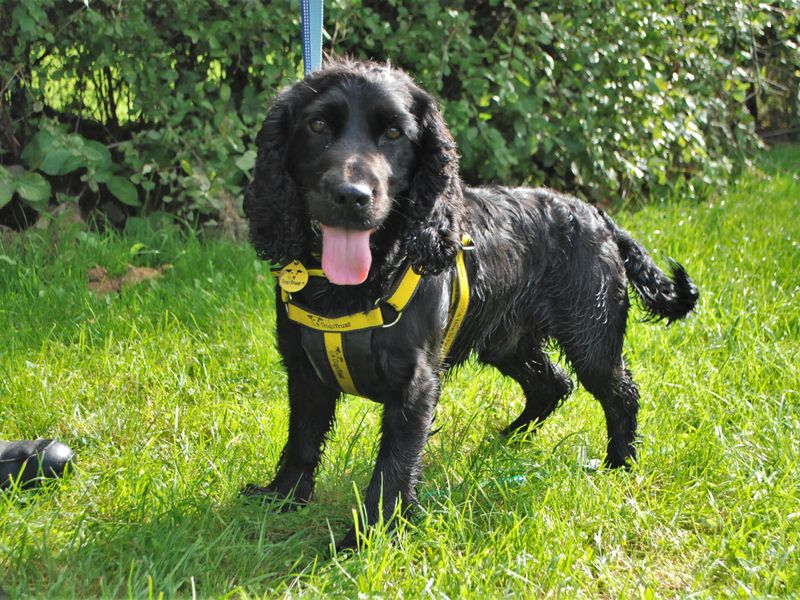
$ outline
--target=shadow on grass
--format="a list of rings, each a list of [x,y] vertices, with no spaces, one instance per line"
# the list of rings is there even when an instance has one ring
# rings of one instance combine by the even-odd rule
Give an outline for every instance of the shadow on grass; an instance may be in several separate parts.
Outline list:
[[[43,594],[50,597],[115,597],[176,596],[217,597],[236,591],[261,594],[285,591],[331,561],[331,528],[337,536],[347,529],[343,507],[312,505],[282,514],[273,506],[236,497],[222,507],[209,500],[189,500],[155,515],[137,519],[135,514],[109,516],[84,521],[72,543],[58,550],[51,539],[47,551],[29,545],[25,553],[15,556],[10,571],[15,574],[5,585],[11,597]]]
[[[338,573],[345,569],[355,576],[369,559],[369,551],[341,565],[342,555],[332,557],[332,544],[348,531],[353,503],[351,476],[327,476],[318,482],[319,499],[300,509],[282,513],[278,503],[263,502],[218,490],[228,484],[210,479],[197,480],[191,490],[173,491],[169,482],[137,478],[129,490],[127,480],[112,472],[77,482],[86,501],[65,502],[77,514],[59,514],[57,508],[68,490],[55,488],[39,496],[23,492],[8,501],[29,506],[6,524],[25,523],[27,531],[16,538],[19,548],[0,561],[12,576],[3,583],[10,596],[95,597],[191,596],[204,597],[295,594],[320,590],[319,585],[350,586]],[[522,514],[537,510],[547,492],[563,478],[563,469],[583,471],[579,465],[527,445],[532,436],[521,436],[509,444],[494,436],[489,436],[471,452],[466,464],[451,471],[443,457],[430,467],[420,486],[420,506],[402,535],[426,538],[440,536],[443,525],[468,515],[473,527],[491,528],[499,504]],[[111,477],[115,482],[113,495],[120,501],[92,497],[96,490],[106,488],[102,478]],[[385,547],[386,532],[379,532],[379,547]],[[368,476],[364,473],[358,479],[361,490]],[[58,520],[72,525],[59,531]],[[235,479],[234,472],[223,476],[225,482]],[[414,551],[414,543],[400,546]],[[42,512],[34,509],[34,504],[41,503]]]

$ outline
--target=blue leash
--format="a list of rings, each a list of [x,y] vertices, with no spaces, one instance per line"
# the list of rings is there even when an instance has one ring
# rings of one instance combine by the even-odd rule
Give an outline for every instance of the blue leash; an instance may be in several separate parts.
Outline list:
[[[304,68],[304,75],[307,75],[311,72],[320,68],[322,61],[322,34],[323,12],[323,0],[301,0],[302,44]]]

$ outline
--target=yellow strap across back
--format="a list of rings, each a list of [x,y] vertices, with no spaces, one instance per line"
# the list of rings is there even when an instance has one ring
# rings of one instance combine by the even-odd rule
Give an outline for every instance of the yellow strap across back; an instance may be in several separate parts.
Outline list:
[[[446,358],[450,350],[468,309],[469,301],[469,291],[468,278],[464,258],[464,251],[458,253],[456,260],[457,270],[457,278],[452,290],[451,311],[451,317],[447,326],[443,343],[441,357],[443,361]]]

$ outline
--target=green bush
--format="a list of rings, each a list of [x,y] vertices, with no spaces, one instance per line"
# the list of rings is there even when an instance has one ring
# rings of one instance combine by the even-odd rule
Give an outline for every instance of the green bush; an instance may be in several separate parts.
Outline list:
[[[351,12],[337,23],[342,33],[339,47],[358,55],[387,56],[414,73],[445,100],[447,120],[457,133],[467,180],[533,182],[576,191],[593,200],[610,202],[633,197],[649,197],[675,194],[702,197],[710,187],[724,184],[741,155],[758,143],[744,101],[760,73],[754,54],[762,51],[753,38],[771,28],[773,47],[785,51],[783,61],[800,70],[800,55],[787,31],[797,28],[797,13],[791,1],[760,5],[758,11],[745,2],[656,2],[651,0],[595,1],[565,4],[561,2],[497,0],[493,2],[460,2],[457,9],[443,10],[434,2],[422,8],[403,2],[368,2],[375,12]],[[797,75],[784,83],[797,89]],[[761,95],[776,97],[768,88]]]
[[[790,0],[752,6],[744,1],[719,2],[591,1],[564,8],[560,2],[495,0],[433,3],[338,0],[326,3],[326,49],[336,54],[390,61],[412,73],[422,85],[440,97],[463,156],[463,174],[467,181],[547,184],[602,202],[677,194],[698,197],[725,182],[741,156],[757,144],[754,122],[744,103],[760,106],[763,120],[780,109],[784,122],[797,120],[798,50],[792,39],[799,20]],[[255,156],[253,140],[274,91],[300,75],[299,9],[297,1],[166,0],[159,2],[103,0],[8,0],[0,6],[0,209],[13,202],[40,211],[50,202],[76,202],[120,222],[130,214],[166,210],[194,223],[215,218],[222,209],[237,208]],[[768,85],[771,73],[789,74],[781,85]]]
[[[3,84],[2,109],[12,127],[4,137],[19,140],[18,148],[8,144],[0,161],[29,176],[42,172],[66,200],[80,201],[85,209],[120,203],[129,207],[119,218],[138,210],[169,210],[193,221],[215,215],[227,203],[239,198],[256,155],[250,146],[273,90],[297,77],[299,15],[286,3],[188,1],[143,2],[40,0],[10,1],[0,7],[0,21],[11,24],[0,36],[2,59],[0,80]],[[0,206],[10,200],[13,172],[10,167],[0,172]],[[103,145],[104,153],[92,154]]]

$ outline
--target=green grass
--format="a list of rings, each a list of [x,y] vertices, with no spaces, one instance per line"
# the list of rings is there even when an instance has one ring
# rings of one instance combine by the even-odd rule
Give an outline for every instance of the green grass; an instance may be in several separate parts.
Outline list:
[[[79,471],[41,491],[0,493],[0,584],[11,597],[190,597],[333,596],[536,597],[792,596],[800,587],[800,150],[789,146],[767,153],[762,170],[748,175],[729,191],[705,204],[667,203],[614,215],[664,263],[668,255],[681,260],[702,290],[699,308],[687,321],[669,326],[638,322],[635,310],[625,350],[642,392],[640,460],[631,473],[587,470],[586,461],[602,456],[605,443],[602,410],[583,390],[577,391],[530,441],[505,446],[492,435],[522,408],[519,389],[493,372],[470,365],[447,385],[436,421],[441,430],[427,446],[418,515],[393,538],[376,530],[360,555],[331,557],[328,544],[348,528],[356,494],[368,481],[376,446],[380,406],[352,397],[341,403],[337,428],[319,473],[317,502],[297,512],[279,515],[242,501],[237,492],[246,483],[268,481],[284,440],[287,415],[282,371],[273,342],[273,304],[268,275],[247,247],[223,241],[203,242],[179,232],[142,227],[125,237],[82,233],[64,226],[55,233],[32,232],[0,238],[0,438],[58,437],[78,450]],[[164,279],[99,300],[87,291],[87,269],[98,263],[119,275],[127,263],[174,266]]]

